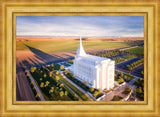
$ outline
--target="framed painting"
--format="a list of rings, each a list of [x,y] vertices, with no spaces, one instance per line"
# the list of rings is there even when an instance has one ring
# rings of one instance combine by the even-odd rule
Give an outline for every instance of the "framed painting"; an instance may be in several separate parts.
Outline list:
[[[131,1],[127,0],[121,1],[98,1],[100,0],[92,1],[49,1],[33,0],[29,2],[24,0],[7,1],[1,0],[1,7],[1,68],[0,97],[1,101],[0,106],[0,112],[1,116],[152,116],[160,116],[160,98],[159,61],[159,55],[158,50],[160,45],[158,40],[159,24],[160,3],[158,0],[140,1]]]

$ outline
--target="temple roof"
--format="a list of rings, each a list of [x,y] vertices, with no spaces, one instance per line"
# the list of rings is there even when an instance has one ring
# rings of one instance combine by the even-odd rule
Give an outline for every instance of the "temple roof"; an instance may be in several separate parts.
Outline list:
[[[100,57],[92,55],[86,54],[85,50],[83,48],[81,37],[80,39],[79,46],[77,51],[77,55],[76,58],[80,60],[84,61],[88,62],[87,61],[93,64],[95,64],[96,62],[109,61],[107,60],[111,61],[111,59],[107,58]]]

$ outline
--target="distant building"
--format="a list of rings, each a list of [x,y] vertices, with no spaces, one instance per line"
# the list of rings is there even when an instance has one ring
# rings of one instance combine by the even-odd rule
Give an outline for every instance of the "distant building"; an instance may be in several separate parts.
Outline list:
[[[92,55],[86,54],[86,53],[83,48],[81,39],[80,37],[80,41],[76,56],[74,62],[73,67],[73,71],[74,75],[75,75],[82,80],[87,82],[92,86],[95,88],[100,89],[102,90],[106,88],[108,90],[114,87],[114,78],[115,66],[115,62],[112,60],[108,58],[104,58]]]

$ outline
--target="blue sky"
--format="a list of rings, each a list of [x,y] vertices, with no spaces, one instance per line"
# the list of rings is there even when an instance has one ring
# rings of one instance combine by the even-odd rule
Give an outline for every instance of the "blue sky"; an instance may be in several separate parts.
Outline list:
[[[144,17],[142,16],[17,16],[16,19],[16,35],[19,36],[79,36],[100,37],[105,37],[103,36],[109,37],[113,37],[111,36],[118,37],[144,37]]]

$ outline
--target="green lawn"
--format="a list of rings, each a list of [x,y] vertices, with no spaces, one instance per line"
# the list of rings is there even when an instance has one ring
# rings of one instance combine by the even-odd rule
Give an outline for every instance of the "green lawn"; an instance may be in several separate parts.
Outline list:
[[[29,48],[27,46],[38,49],[44,52],[72,52],[77,50],[79,44],[79,40],[65,40],[61,41],[17,41],[16,44],[16,49],[19,50],[29,50]],[[85,41],[84,39],[83,44],[85,50],[94,49],[100,49],[115,48],[126,47],[136,44],[133,42],[113,42],[97,40],[96,42],[95,40],[89,41]]]

